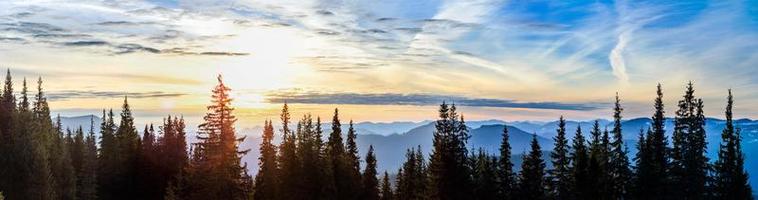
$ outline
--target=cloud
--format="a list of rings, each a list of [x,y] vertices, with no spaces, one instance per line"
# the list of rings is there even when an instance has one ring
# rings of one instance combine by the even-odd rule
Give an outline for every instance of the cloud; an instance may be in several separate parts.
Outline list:
[[[61,90],[59,91],[51,91],[47,92],[47,98],[53,101],[61,101],[75,99],[107,98],[121,98],[125,96],[129,98],[135,98],[139,99],[146,98],[165,98],[178,97],[183,96],[188,94],[180,93],[170,93],[157,91],[149,92],[126,92],[104,91],[82,90]]]
[[[405,94],[387,93],[375,94],[353,93],[325,93],[309,92],[285,91],[283,92],[273,92],[266,95],[265,100],[269,103],[280,103],[317,104],[343,104],[366,105],[416,105],[420,106],[437,105],[444,101],[455,103],[456,105],[476,107],[520,108],[535,109],[569,110],[584,111],[600,109],[599,104],[595,103],[571,103],[549,102],[521,102],[512,100],[500,99],[478,98],[472,98],[460,96],[454,96],[427,94]]]
[[[65,42],[61,45],[68,46],[84,47],[89,46],[106,46],[111,44],[105,41],[75,41],[73,42]]]

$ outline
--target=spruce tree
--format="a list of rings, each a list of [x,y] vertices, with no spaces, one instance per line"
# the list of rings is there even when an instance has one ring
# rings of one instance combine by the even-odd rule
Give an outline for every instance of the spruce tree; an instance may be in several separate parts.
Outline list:
[[[98,157],[98,169],[97,173],[98,193],[97,197],[104,199],[116,199],[115,194],[116,196],[115,190],[117,190],[119,186],[117,182],[118,175],[116,171],[118,167],[118,159],[120,156],[117,151],[118,147],[117,141],[115,136],[116,126],[114,120],[114,114],[112,110],[107,113],[103,109],[103,120],[101,124],[100,133],[101,137],[100,142],[100,147]]]
[[[300,164],[297,152],[297,139],[296,134],[301,131],[301,124],[298,124],[297,132],[289,130],[290,115],[288,105],[285,103],[280,117],[282,121],[282,141],[279,147],[279,158],[278,156],[280,182],[282,190],[288,189],[291,190],[298,189],[300,184],[300,174],[299,176]],[[282,192],[280,198],[285,199],[299,199],[302,194],[298,192]]]
[[[672,175],[672,185],[671,194],[673,198],[698,199],[704,199],[707,195],[706,189],[707,173],[709,167],[708,160],[706,156],[705,126],[705,120],[702,101],[694,96],[694,89],[691,81],[687,86],[683,99],[679,101],[675,121],[673,140],[671,173]]]
[[[28,94],[25,78],[21,94],[21,100],[15,113],[11,113],[13,122],[10,125],[13,132],[9,141],[2,141],[0,148],[3,148],[3,153],[4,163],[0,163],[4,169],[1,177],[2,181],[8,181],[5,188],[0,188],[11,199],[50,199],[54,197],[53,190],[51,184],[52,180],[48,161],[47,142],[46,138],[47,132],[41,132],[37,129],[33,114],[30,109],[27,96]]]
[[[331,132],[326,146],[327,158],[329,163],[328,166],[331,170],[329,174],[334,182],[335,189],[333,194],[335,194],[337,199],[349,199],[354,198],[352,188],[355,186],[351,185],[351,170],[353,165],[346,158],[347,152],[342,137],[342,132],[338,109],[335,110],[332,122],[332,132]]]
[[[57,150],[58,156],[50,156],[59,158],[53,159],[51,166],[52,175],[56,184],[54,188],[56,199],[60,199],[64,200],[75,199],[76,193],[76,176],[74,168],[73,168],[68,144],[65,140],[62,127],[59,115],[56,119],[55,132],[53,138],[53,149]]]
[[[244,166],[240,163],[240,158],[245,155],[248,151],[239,151],[239,144],[245,139],[242,137],[238,138],[235,133],[235,126],[236,118],[232,113],[234,109],[231,105],[232,100],[229,96],[231,89],[224,84],[221,76],[219,74],[218,79],[218,85],[214,88],[211,103],[207,108],[208,112],[204,118],[204,122],[198,126],[199,130],[198,143],[195,144],[191,161],[188,173],[189,178],[187,191],[189,191],[187,199],[244,199],[248,197],[247,190],[243,185],[247,180],[244,171]]]
[[[360,187],[361,185],[360,160],[357,144],[356,145],[357,134],[353,126],[353,122],[354,121],[350,120],[347,134],[346,143],[346,156],[345,154],[346,163],[348,163],[349,186],[352,186],[348,190],[351,196],[351,199],[357,198],[361,195],[359,191],[364,190]]]
[[[545,163],[542,158],[542,151],[537,141],[536,134],[533,134],[531,142],[531,150],[523,156],[522,169],[520,173],[520,181],[518,190],[520,199],[540,200],[547,199],[545,179]]]
[[[571,149],[573,150],[570,155],[571,162],[570,171],[572,179],[571,190],[573,191],[571,199],[588,199],[592,198],[591,193],[597,188],[591,188],[592,184],[592,179],[590,173],[590,155],[587,148],[585,139],[582,133],[581,126],[578,126],[574,137],[572,140],[572,145]]]
[[[80,185],[77,189],[77,200],[97,200],[97,169],[98,165],[97,161],[97,150],[96,139],[94,133],[94,116],[92,116],[90,121],[91,125],[87,136],[84,141],[84,151],[83,158],[81,166],[81,172],[78,179]]]
[[[433,144],[433,150],[429,167],[431,179],[431,190],[432,198],[439,199],[461,199],[468,198],[471,193],[471,171],[468,163],[466,143],[469,137],[468,133],[468,129],[465,125],[463,117],[458,115],[455,105],[448,106],[444,101],[439,108],[439,118],[435,124],[435,128]]]
[[[730,89],[728,92],[727,103],[725,114],[726,120],[725,126],[721,136],[722,141],[719,147],[718,158],[714,165],[715,176],[714,179],[714,194],[716,199],[752,199],[752,189],[748,182],[748,175],[744,168],[744,155],[741,148],[741,142],[740,129],[734,127],[732,108],[733,108],[733,97]]]
[[[652,117],[652,126],[645,139],[645,145],[638,146],[645,149],[644,159],[638,157],[638,162],[642,162],[645,168],[641,168],[640,163],[638,163],[638,174],[637,197],[648,199],[659,199],[664,198],[667,194],[669,175],[667,172],[670,167],[669,160],[669,150],[667,138],[665,135],[665,122],[663,96],[661,85],[658,83],[656,93],[657,95],[654,101],[654,107],[655,111]]]
[[[570,162],[568,140],[566,137],[566,129],[565,127],[566,123],[562,115],[558,123],[557,134],[554,138],[555,143],[554,148],[550,155],[552,160],[553,168],[550,172],[550,183],[552,196],[558,199],[570,199],[572,195],[573,191],[571,191],[571,179]]]
[[[392,200],[394,199],[394,195],[392,191],[392,187],[389,180],[389,176],[387,172],[388,171],[385,171],[382,180],[381,189],[381,193],[380,200]]]
[[[600,128],[599,121],[595,120],[591,133],[592,140],[590,144],[590,150],[589,154],[590,158],[588,170],[590,184],[586,187],[590,188],[594,188],[588,196],[595,197],[592,199],[607,199],[608,176],[608,172],[607,168],[608,164],[607,147],[608,137],[607,132],[601,132]]]
[[[377,179],[377,162],[376,157],[374,154],[374,150],[373,145],[370,145],[368,152],[366,156],[366,165],[362,175],[362,193],[360,199],[367,200],[379,200],[379,183]]]
[[[613,119],[614,118],[612,133],[613,135],[613,140],[610,144],[609,161],[609,171],[611,188],[610,193],[611,198],[616,199],[622,199],[629,198],[629,180],[632,178],[629,166],[629,159],[628,159],[626,146],[624,146],[621,125],[621,113],[623,110],[620,105],[620,100],[617,93],[615,103]]]
[[[418,149],[408,149],[406,153],[406,158],[397,175],[396,186],[396,199],[407,200],[414,200],[429,199],[429,194],[427,188],[427,179],[429,178],[427,175],[427,169],[423,154],[422,154],[419,145]]]
[[[496,158],[487,154],[481,147],[477,153],[471,155],[472,170],[473,196],[474,199],[485,200],[491,200],[500,199],[498,196],[498,189],[499,191],[497,176],[497,167],[498,163]]]
[[[262,142],[260,146],[259,170],[255,178],[255,188],[254,199],[261,199],[265,200],[272,199],[277,199],[277,194],[278,180],[277,173],[278,175],[276,156],[276,147],[273,143],[274,133],[272,122],[267,120],[264,124],[264,130],[262,136]]]
[[[508,129],[506,125],[504,125],[500,147],[500,159],[498,159],[498,174],[499,194],[499,198],[505,200],[510,200],[514,198],[513,191],[516,185],[516,179],[515,175],[513,171],[513,164],[511,160],[511,146],[509,140],[509,136]]]

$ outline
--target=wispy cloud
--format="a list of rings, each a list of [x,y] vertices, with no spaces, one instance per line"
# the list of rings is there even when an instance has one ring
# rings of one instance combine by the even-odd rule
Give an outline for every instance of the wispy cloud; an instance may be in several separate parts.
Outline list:
[[[150,92],[126,92],[104,91],[82,90],[62,90],[58,91],[51,91],[47,93],[47,97],[52,101],[59,101],[75,99],[86,99],[109,98],[122,98],[124,97],[140,99],[145,98],[163,98],[178,97],[183,96],[188,94],[180,93],[172,93],[156,91]]]
[[[571,110],[582,111],[595,110],[601,108],[601,104],[597,103],[571,103],[549,102],[525,102],[503,99],[473,98],[451,95],[419,94],[399,94],[389,93],[375,94],[353,93],[327,93],[286,91],[282,92],[269,93],[265,96],[265,100],[270,103],[286,103],[319,104],[343,104],[366,105],[416,105],[420,106],[437,105],[444,101],[458,105],[473,107],[488,107],[511,108],[545,109],[562,110]]]

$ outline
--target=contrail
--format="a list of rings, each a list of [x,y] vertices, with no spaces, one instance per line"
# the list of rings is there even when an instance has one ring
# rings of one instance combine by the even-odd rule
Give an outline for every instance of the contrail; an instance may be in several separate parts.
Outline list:
[[[624,83],[628,83],[629,79],[628,75],[626,71],[625,60],[623,54],[625,48],[630,38],[631,30],[622,31],[618,36],[617,42],[615,46],[611,51],[609,55],[609,59],[611,67],[612,67],[613,73],[618,79]]]

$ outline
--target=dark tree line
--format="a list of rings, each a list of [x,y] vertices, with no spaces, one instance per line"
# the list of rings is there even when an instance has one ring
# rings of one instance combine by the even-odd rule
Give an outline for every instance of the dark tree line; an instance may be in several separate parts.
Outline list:
[[[597,120],[586,136],[581,126],[574,130],[566,130],[566,120],[560,117],[552,150],[543,151],[533,134],[530,150],[522,155],[520,170],[514,169],[508,129],[503,129],[499,155],[467,148],[469,129],[454,104],[440,104],[431,154],[425,155],[419,147],[406,150],[404,162],[397,172],[377,172],[377,160],[372,145],[364,155],[358,152],[356,141],[358,135],[351,121],[343,127],[337,108],[332,118],[330,131],[323,133],[321,118],[307,114],[293,119],[286,103],[281,110],[279,131],[275,130],[273,121],[267,120],[264,124],[258,171],[253,178],[240,160],[249,150],[241,150],[239,144],[246,138],[237,136],[230,91],[219,76],[217,85],[212,91],[211,102],[200,126],[196,143],[187,144],[184,117],[167,116],[159,126],[147,125],[141,131],[136,128],[130,105],[126,97],[118,117],[112,110],[104,111],[98,139],[95,132],[94,118],[88,130],[82,127],[64,128],[59,118],[51,118],[41,79],[37,81],[37,93],[30,98],[25,78],[18,98],[14,92],[12,78],[8,71],[0,100],[0,199],[156,199],[346,199],[388,200],[445,199],[601,199],[753,199],[744,163],[739,126],[735,127],[732,117],[733,97],[729,90],[725,114],[727,123],[722,133],[717,160],[711,163],[706,156],[703,101],[695,96],[692,84],[688,85],[675,113],[671,144],[666,134],[663,94],[659,84],[650,127],[640,130],[636,156],[629,161],[621,127],[623,109],[619,98],[616,94],[611,127],[601,127]],[[275,134],[283,136],[280,143],[274,144]],[[573,138],[566,135],[570,131],[575,131]]]

